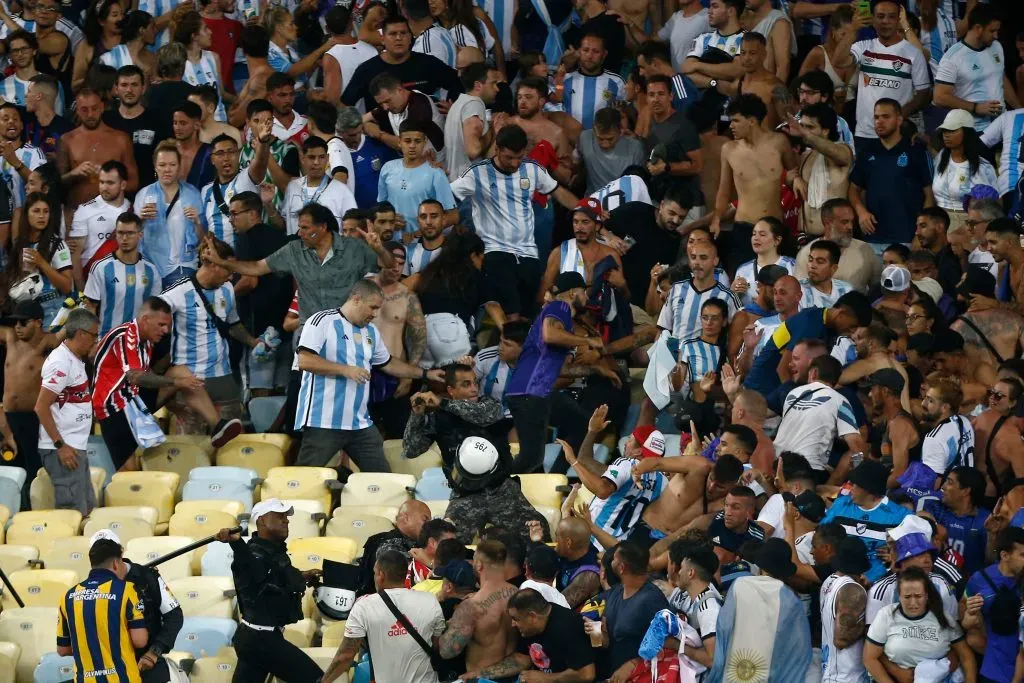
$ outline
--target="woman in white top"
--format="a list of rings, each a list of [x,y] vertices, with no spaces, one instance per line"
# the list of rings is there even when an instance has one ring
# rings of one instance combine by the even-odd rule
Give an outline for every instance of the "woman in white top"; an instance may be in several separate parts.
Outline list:
[[[974,117],[967,111],[958,109],[949,111],[940,127],[944,148],[936,155],[932,188],[936,203],[950,214],[949,233],[963,227],[967,219],[967,213],[964,209],[964,198],[968,196],[975,185],[987,185],[997,188],[997,173],[992,164],[980,154],[985,148],[974,128]]]
[[[49,330],[52,321],[63,305],[64,298],[73,290],[72,267],[70,251],[59,235],[60,217],[59,205],[52,205],[48,196],[40,192],[34,192],[27,196],[22,208],[24,216],[25,226],[15,240],[7,268],[7,282],[8,286],[31,274],[38,274],[41,279],[41,288],[36,298],[44,310],[43,328]]]
[[[951,648],[959,658],[966,683],[975,683],[977,679],[977,665],[973,651],[968,645],[958,624],[949,621],[944,612],[941,598],[925,572],[915,566],[900,571],[897,586],[899,600],[897,604],[885,607],[878,613],[868,630],[863,652],[863,664],[876,683],[898,683],[915,680],[915,667],[927,660],[939,660],[947,656]]]
[[[87,11],[84,27],[85,40],[81,42],[75,52],[72,76],[72,90],[76,92],[84,85],[89,68],[98,61],[100,56],[123,42],[121,24],[124,17],[124,11],[120,3],[115,0],[100,0]]]
[[[214,113],[214,120],[226,123],[225,92],[221,82],[221,64],[219,56],[210,50],[212,43],[212,32],[198,11],[190,9],[191,5],[179,5],[172,15],[172,38],[186,47],[187,59],[183,80],[193,86],[208,85],[215,87],[220,98]]]
[[[767,215],[755,224],[751,238],[751,245],[755,255],[755,259],[742,264],[737,268],[731,288],[745,307],[754,303],[756,296],[756,278],[760,269],[772,265],[779,265],[792,274],[795,266],[795,260],[788,256],[782,256],[780,252],[789,232],[780,220]]]

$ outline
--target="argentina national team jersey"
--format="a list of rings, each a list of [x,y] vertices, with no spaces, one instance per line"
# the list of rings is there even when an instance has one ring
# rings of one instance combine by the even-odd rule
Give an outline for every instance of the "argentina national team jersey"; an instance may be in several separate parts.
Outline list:
[[[435,23],[416,38],[412,46],[413,51],[431,55],[437,58],[451,68],[456,68],[456,59],[457,49],[455,43],[447,29]]]
[[[409,244],[405,245],[406,259],[403,274],[409,276],[421,272],[434,260],[440,255],[443,246],[430,250],[426,248],[421,240],[417,240]]]
[[[740,307],[738,300],[728,287],[719,281],[705,291],[696,291],[690,278],[673,284],[658,319],[658,327],[667,330],[677,339],[686,340],[698,337],[701,329],[700,318],[700,309],[708,299],[721,299],[726,303],[730,321]]]
[[[586,266],[582,254],[579,249],[575,237],[565,241],[560,245],[559,268],[559,273],[571,272],[575,272],[586,278]]]
[[[178,4],[178,0],[139,0],[138,9],[147,12],[154,18],[163,16],[176,8]],[[149,48],[155,51],[171,41],[171,35],[170,28],[166,28],[155,35],[155,43]]]
[[[583,130],[592,129],[596,112],[607,107],[614,106],[625,98],[625,83],[619,75],[609,71],[596,75],[586,75],[577,71],[567,74],[564,79],[564,93],[563,104],[565,111],[582,124]]]
[[[299,56],[295,49],[289,45],[286,49],[283,49],[271,41],[269,45],[267,59],[268,64],[274,71],[285,73],[290,69],[293,64],[299,61]],[[296,78],[295,89],[299,90],[303,88],[305,83],[305,77]]]
[[[934,75],[935,83],[952,86],[955,95],[960,98],[972,102],[997,101],[1004,102],[1004,78],[1005,58],[1002,46],[997,40],[984,50],[975,50],[962,41],[955,44],[945,52]],[[988,118],[983,116],[975,116],[975,129],[979,132],[984,131],[992,121]]]
[[[202,189],[201,198],[203,209],[202,221],[205,229],[219,239],[224,241],[231,246],[235,247],[235,232],[230,219],[229,207],[232,197],[242,192],[250,191],[259,194],[259,186],[253,182],[247,169],[242,169],[227,183],[221,184],[216,180],[208,184]],[[218,204],[214,188],[215,182],[219,186],[224,204]]]
[[[707,342],[698,337],[683,341],[679,345],[678,361],[687,366],[687,376],[685,380],[689,383],[698,382],[708,372],[718,372],[721,359],[721,347]]]
[[[202,50],[199,62],[186,61],[185,72],[182,80],[194,86],[205,85],[210,85],[214,87],[219,95],[221,91],[220,75],[214,52],[207,50]],[[219,98],[214,114],[214,119],[219,122],[227,122],[227,116],[223,98]]]
[[[921,455],[921,462],[938,475],[942,474],[952,467],[963,466],[974,467],[975,434],[972,425],[966,417],[959,415],[954,415],[941,422],[926,434],[922,442]]]
[[[0,92],[5,102],[13,103],[20,107],[25,107],[25,99],[30,82],[18,78],[16,74],[10,74],[0,85]],[[64,116],[64,93],[63,88],[58,82],[58,91],[56,100],[54,106],[54,111],[59,116]]]
[[[749,286],[747,290],[740,298],[741,304],[747,306],[753,303],[757,293],[757,283],[756,279],[760,269],[755,258],[738,266],[735,273],[735,279],[744,278]],[[775,264],[786,269],[787,273],[792,275],[795,268],[795,262],[794,258],[787,256],[779,256]]]
[[[711,48],[715,48],[723,51],[735,58],[739,53],[744,32],[742,31],[729,35],[723,35],[716,30],[699,35],[696,39],[688,55],[689,56],[700,58]]]
[[[633,479],[632,470],[639,460],[621,457],[611,463],[601,476],[615,485],[616,489],[606,500],[594,496],[589,506],[591,517],[597,526],[614,537],[619,538],[625,536],[640,519],[646,507],[660,496],[667,485],[668,479],[662,472],[650,472],[643,474],[639,483]]]
[[[505,392],[512,369],[508,364],[501,360],[498,346],[493,346],[480,350],[475,357],[474,369],[480,389],[481,395],[495,399],[503,405],[505,418],[512,417],[506,405]]]
[[[605,211],[610,212],[622,205],[631,202],[641,202],[654,205],[647,186],[643,179],[635,175],[625,175],[616,179],[594,192],[591,196],[599,201]]]
[[[831,293],[827,294],[814,287],[811,283],[809,279],[805,278],[800,280],[803,293],[800,303],[800,309],[813,307],[822,308],[831,308],[839,298],[845,294],[853,290],[853,286],[843,280],[831,279],[832,289]]]
[[[922,27],[920,35],[921,44],[929,51],[929,65],[933,74],[937,72],[941,60],[946,51],[957,42],[957,35],[955,23],[947,14],[940,9],[936,14],[936,25],[930,30],[926,30]]]
[[[476,0],[476,5],[482,9],[492,21],[497,31],[506,58],[512,54],[512,30],[515,11],[515,0]]]
[[[507,173],[497,168],[492,160],[484,160],[471,165],[460,178],[451,183],[452,194],[459,201],[470,199],[474,225],[485,246],[485,252],[505,252],[521,257],[537,258],[537,251],[532,196],[534,191],[550,195],[557,187],[557,183],[541,166],[531,159],[524,159],[517,170]]]
[[[191,278],[185,278],[170,286],[160,295],[172,308],[173,325],[172,330],[172,364],[185,366],[199,379],[223,377],[231,374],[228,343],[220,334],[214,322],[208,315],[202,299],[193,285]],[[227,282],[212,290],[203,289],[203,294],[217,316],[229,325],[239,322],[233,287]]]
[[[368,413],[369,383],[358,383],[341,376],[326,376],[302,371],[295,423],[296,430],[306,427],[337,430],[358,430],[372,427],[373,423]],[[319,311],[309,318],[303,327],[298,346],[298,352],[309,352],[334,363],[353,366],[368,371],[388,363],[391,357],[376,326],[372,323],[363,327],[356,326],[343,317],[338,309]]]
[[[15,203],[14,207],[20,207],[25,200],[26,194],[23,180],[17,170],[4,158],[0,158],[0,173],[11,192]],[[29,170],[34,170],[47,162],[45,155],[41,150],[29,144],[25,143],[14,152],[16,156]]]
[[[1004,112],[987,127],[981,136],[982,142],[991,148],[1002,145],[999,161],[998,178],[998,190],[1000,195],[1004,195],[1016,188],[1021,179],[1021,174],[1024,158],[1022,151],[1024,144],[1024,108]]]
[[[124,66],[135,65],[127,45],[120,44],[115,46],[100,56],[99,61],[103,64],[118,69]]]
[[[154,265],[141,258],[134,265],[121,262],[113,253],[95,263],[90,271],[84,292],[87,298],[98,304],[99,334],[101,338],[113,328],[134,319],[146,298],[159,293],[161,280]]]

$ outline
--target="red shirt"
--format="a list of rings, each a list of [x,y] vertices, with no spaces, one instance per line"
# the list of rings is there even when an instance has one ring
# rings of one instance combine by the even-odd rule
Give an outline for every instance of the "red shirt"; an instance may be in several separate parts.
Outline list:
[[[137,322],[133,320],[111,329],[100,343],[95,359],[95,377],[92,398],[93,409],[96,419],[101,420],[124,409],[128,401],[138,394],[138,387],[127,380],[127,373],[131,370],[144,370],[149,368],[152,350],[152,342],[141,340]]]
[[[235,20],[223,18],[219,19],[203,18],[212,33],[211,50],[218,55],[221,67],[220,79],[225,91],[234,93],[232,74],[233,67],[243,28],[242,24]]]

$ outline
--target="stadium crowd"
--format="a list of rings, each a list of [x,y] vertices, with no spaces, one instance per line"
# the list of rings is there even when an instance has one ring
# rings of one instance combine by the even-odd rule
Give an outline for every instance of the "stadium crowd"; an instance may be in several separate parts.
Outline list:
[[[336,681],[368,651],[377,683],[449,681],[777,682],[946,681],[1024,683],[1024,181],[1024,35],[1018,1],[982,0],[477,0],[199,0],[12,0],[0,4],[0,177],[1,348],[3,353],[3,463],[24,469],[23,511],[38,472],[52,480],[55,507],[90,515],[97,506],[86,448],[98,433],[117,471],[140,470],[141,454],[174,434],[206,435],[215,449],[254,428],[256,404],[274,407],[263,430],[291,434],[289,462],[338,474],[390,472],[384,441],[399,440],[406,462],[437,448],[450,501],[442,512],[409,498],[388,530],[367,539],[358,567],[334,585],[362,596],[343,610],[344,638],[326,669],[281,640],[282,655],[241,655],[234,680]],[[129,591],[127,656],[104,681],[168,680],[160,655],[134,632],[152,606]],[[274,498],[252,508],[250,546],[283,547],[293,509]],[[280,627],[240,590],[239,652]],[[73,656],[81,682],[104,663],[72,636],[76,617],[62,613],[57,652]],[[552,515],[539,508],[520,475],[566,474]],[[125,579],[117,535],[98,539],[93,566]],[[236,583],[260,563],[227,528],[216,539],[234,548]]]

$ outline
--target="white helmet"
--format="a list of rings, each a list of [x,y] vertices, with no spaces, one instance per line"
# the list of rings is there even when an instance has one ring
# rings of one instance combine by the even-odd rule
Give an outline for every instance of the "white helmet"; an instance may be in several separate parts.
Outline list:
[[[169,683],[189,683],[189,677],[174,660],[164,657],[168,667],[169,675]]]
[[[33,273],[19,280],[10,287],[9,294],[10,298],[17,303],[36,299],[42,291],[43,287],[42,279],[39,274]]]
[[[481,489],[490,483],[494,474],[498,468],[500,459],[499,452],[491,442],[484,438],[476,436],[471,436],[464,439],[458,450],[454,467],[452,473],[453,482],[460,491],[473,491]]]

